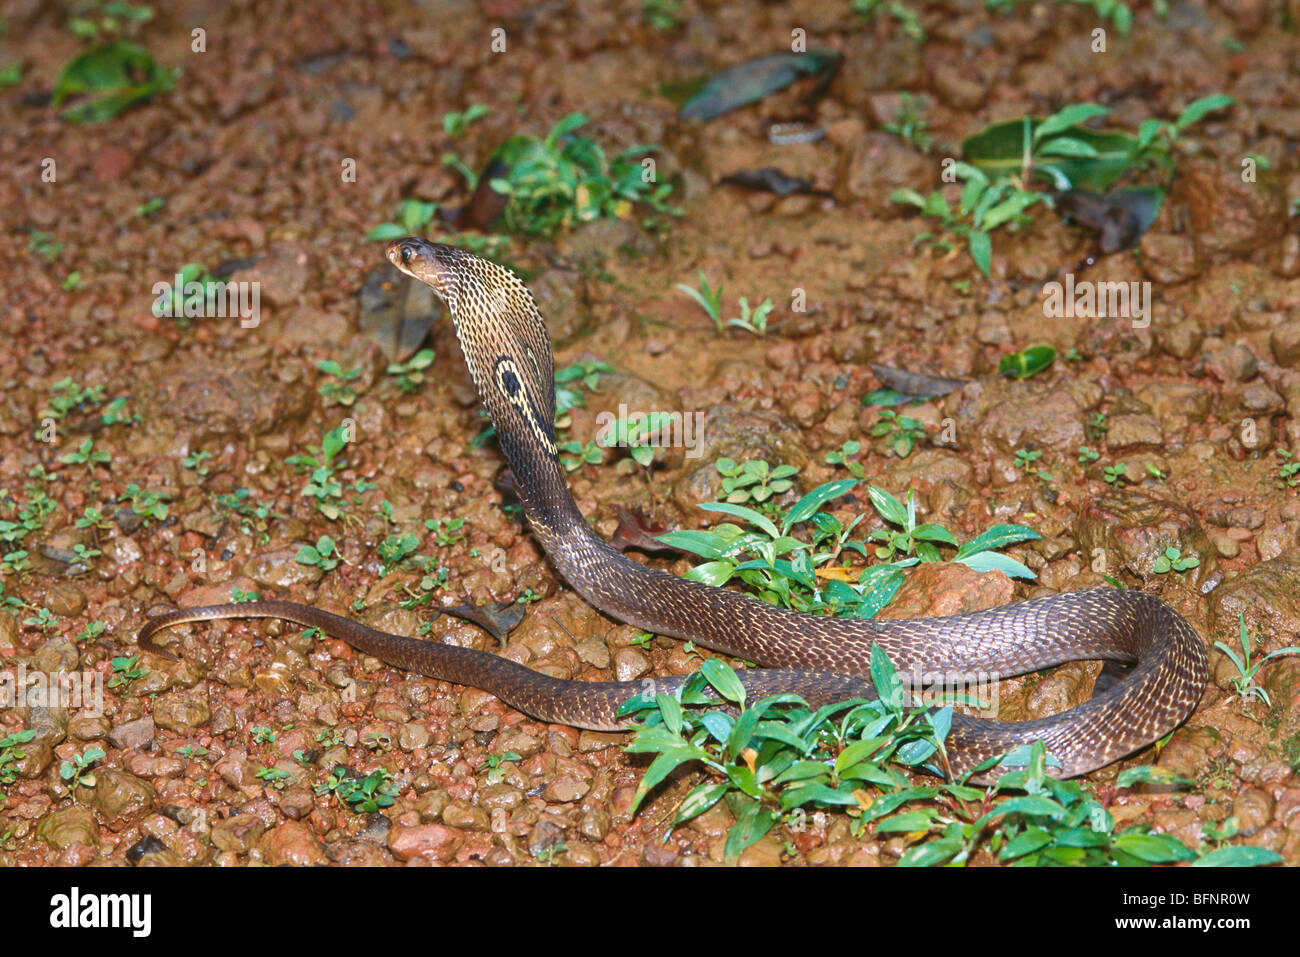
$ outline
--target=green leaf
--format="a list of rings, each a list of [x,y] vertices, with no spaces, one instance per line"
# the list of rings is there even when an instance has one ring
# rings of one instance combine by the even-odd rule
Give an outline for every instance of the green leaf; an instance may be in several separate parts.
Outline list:
[[[776,822],[776,814],[754,801],[749,801],[737,816],[736,822],[729,831],[724,847],[724,856],[726,860],[733,860],[764,836]]]
[[[942,542],[957,547],[959,543],[950,531],[943,527],[932,523],[923,523],[915,528],[912,533],[913,537],[920,540]]]
[[[1073,126],[1070,130],[1070,138],[1086,143],[1096,149],[1096,155],[1088,157],[1053,156],[1050,163],[1075,188],[1105,192],[1129,170],[1137,143],[1129,134],[1116,131],[1097,131]],[[998,182],[1021,172],[1024,162],[1026,125],[1033,135],[1041,122],[1032,118],[1019,118],[991,125],[963,142],[963,153],[967,161],[988,176],[991,182]]]
[[[159,92],[170,90],[176,74],[159,66],[147,50],[127,41],[116,41],[89,49],[75,57],[64,66],[56,81],[51,102],[56,108],[69,97],[85,94],[102,94],[64,112],[63,119],[75,123],[87,123],[107,120]]]
[[[737,704],[743,705],[746,697],[746,692],[735,671],[720,659],[709,658],[701,666],[700,671],[708,682],[724,699]]]
[[[947,863],[961,851],[962,843],[960,832],[952,835],[911,847],[903,854],[899,861],[899,866],[912,867],[925,867],[936,866]]]
[[[1195,860],[1196,855],[1175,838],[1169,835],[1135,833],[1126,831],[1115,838],[1114,844],[1117,849],[1132,855],[1140,860],[1151,863],[1167,863],[1175,861]]]
[[[692,568],[685,573],[682,577],[716,587],[724,585],[731,580],[737,568],[734,562],[724,560],[718,560],[701,564]]]
[[[986,551],[971,555],[955,558],[954,561],[964,564],[976,572],[1000,571],[1010,577],[1032,580],[1036,578],[1036,574],[1022,563],[1011,557],[998,552]]]
[[[1175,128],[1180,132],[1204,118],[1208,114],[1235,104],[1237,100],[1233,97],[1223,94],[1215,94],[1198,99],[1186,107],[1175,123]]]
[[[760,528],[774,539],[780,537],[780,533],[774,523],[766,516],[753,509],[727,502],[712,502],[699,505],[702,510],[721,512],[741,518]]]
[[[1116,781],[1116,786],[1123,788],[1132,786],[1139,783],[1145,783],[1158,785],[1184,787],[1194,784],[1190,779],[1180,776],[1163,768],[1149,765],[1143,765],[1126,769],[1119,774]]]
[[[934,824],[938,813],[937,810],[928,808],[902,812],[877,823],[876,827],[877,833],[905,832],[928,831]]]
[[[689,793],[678,808],[672,822],[673,827],[690,820],[714,806],[729,790],[729,786],[724,783],[706,783],[697,786]]]
[[[1285,863],[1284,857],[1271,850],[1260,847],[1241,845],[1222,848],[1204,855],[1192,863],[1192,867],[1254,867]]]
[[[885,650],[878,644],[873,644],[871,650],[870,672],[874,686],[881,702],[892,710],[900,710],[903,706],[902,684],[895,667]]]
[[[859,483],[857,479],[843,479],[823,484],[802,497],[789,512],[782,526],[782,534],[786,533],[795,525],[810,518],[824,504],[845,494]]]
[[[907,526],[907,508],[899,499],[886,491],[875,486],[868,486],[868,493],[874,508],[888,522],[905,527]]]
[[[1061,136],[1047,142],[1039,150],[1040,155],[1054,155],[1091,158],[1099,155],[1096,147],[1084,141],[1071,137]]]
[[[683,713],[681,705],[673,696],[664,694],[656,694],[655,699],[663,719],[664,726],[672,735],[680,735],[683,723]]]
[[[662,752],[653,760],[638,786],[632,810],[633,814],[646,795],[680,765],[696,760],[706,760],[709,756],[700,749],[678,745]]]
[[[1049,367],[1055,360],[1057,354],[1053,346],[1039,345],[1002,357],[999,363],[999,374],[1009,375],[1015,378],[1023,379],[1038,373]]]
[[[980,270],[986,277],[990,277],[991,263],[991,237],[987,232],[972,229],[967,235],[968,249],[972,259]]]
[[[1092,118],[1109,114],[1112,110],[1100,104],[1071,104],[1042,121],[1034,130],[1032,142],[1036,145],[1047,138],[1063,132]]]
[[[1052,835],[1044,829],[1035,827],[1027,830],[1013,838],[1003,847],[998,856],[1000,860],[1011,860],[1039,850],[1052,842]]]
[[[385,222],[373,228],[365,235],[365,239],[369,241],[382,240],[389,240],[401,238],[407,235],[407,231],[403,227],[398,224],[390,222]]]
[[[984,551],[993,550],[1024,541],[1041,539],[1040,534],[1024,525],[1014,524],[997,524],[959,547],[955,558],[960,558]]]
[[[695,530],[682,530],[665,533],[655,537],[658,541],[676,548],[710,559],[720,559],[726,555],[734,539],[728,539],[716,530],[711,531]]]

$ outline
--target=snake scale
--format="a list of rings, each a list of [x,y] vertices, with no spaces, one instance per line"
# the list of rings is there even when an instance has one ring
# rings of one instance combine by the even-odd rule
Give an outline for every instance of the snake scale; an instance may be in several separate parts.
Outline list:
[[[560,574],[592,605],[615,618],[653,633],[683,639],[764,665],[739,671],[750,699],[780,692],[799,693],[815,707],[859,696],[874,697],[869,668],[873,644],[888,652],[901,674],[942,675],[951,682],[1019,675],[1073,660],[1100,659],[1109,662],[1090,700],[1063,713],[1023,722],[1005,723],[955,715],[947,744],[951,769],[956,774],[1018,746],[1041,739],[1061,764],[1052,773],[1070,777],[1092,771],[1150,744],[1181,724],[1196,707],[1208,677],[1205,645],[1190,625],[1162,599],[1136,591],[1104,588],[1063,593],[972,613],[910,620],[836,619],[785,610],[729,590],[684,579],[626,558],[592,531],[572,498],[555,446],[553,357],[545,324],[527,287],[512,271],[457,248],[410,238],[389,243],[386,256],[397,269],[431,286],[446,303],[468,366],[513,473],[530,527]],[[312,607],[283,600],[177,609],[149,620],[138,634],[139,647],[167,658],[176,658],[152,639],[160,630],[186,622],[239,618],[279,618],[315,627],[399,668],[488,691],[517,709],[545,721],[610,732],[626,726],[616,715],[617,706],[643,689],[638,683],[572,681],[553,678],[487,652],[385,633]],[[654,691],[672,693],[684,678],[654,679]]]

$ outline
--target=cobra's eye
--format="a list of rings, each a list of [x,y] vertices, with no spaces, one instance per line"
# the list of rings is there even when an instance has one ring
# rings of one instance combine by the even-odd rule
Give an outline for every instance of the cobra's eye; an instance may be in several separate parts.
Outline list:
[[[410,245],[402,245],[400,255],[403,264],[409,264],[413,251]]]

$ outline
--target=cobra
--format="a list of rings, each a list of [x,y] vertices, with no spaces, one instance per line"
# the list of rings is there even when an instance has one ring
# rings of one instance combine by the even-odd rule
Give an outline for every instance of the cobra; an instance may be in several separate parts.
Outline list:
[[[455,247],[409,238],[389,243],[386,256],[400,271],[432,287],[447,304],[466,362],[513,474],[530,527],[559,572],[588,603],[615,618],[656,634],[682,639],[762,665],[738,672],[750,699],[784,691],[800,695],[815,707],[874,693],[869,671],[873,645],[888,652],[901,674],[943,674],[948,681],[1024,674],[1073,660],[1100,659],[1106,662],[1091,699],[1059,714],[1011,724],[956,714],[946,743],[951,770],[958,774],[1021,745],[1041,740],[1060,763],[1052,772],[1064,777],[1085,774],[1149,745],[1180,725],[1196,707],[1208,678],[1204,642],[1184,618],[1156,596],[1130,590],[1098,589],[1068,592],[961,615],[903,620],[837,619],[785,610],[730,590],[688,580],[626,558],[591,530],[572,497],[555,448],[553,356],[544,322],[528,289],[512,271]],[[282,600],[177,609],[152,619],[138,633],[139,646],[168,659],[176,657],[153,640],[159,631],[181,623],[236,618],[280,618],[319,629],[397,667],[490,692],[520,711],[545,721],[607,731],[625,728],[616,709],[641,689],[637,683],[571,681],[553,678],[491,653],[381,632],[310,606]],[[655,691],[672,693],[685,678],[655,679]]]

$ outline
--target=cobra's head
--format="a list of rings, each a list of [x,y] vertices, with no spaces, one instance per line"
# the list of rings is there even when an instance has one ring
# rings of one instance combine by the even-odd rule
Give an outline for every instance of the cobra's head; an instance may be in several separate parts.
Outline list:
[[[514,470],[521,471],[515,457],[542,452],[553,460],[557,454],[554,438],[554,383],[551,347],[542,318],[526,285],[510,270],[455,247],[411,237],[390,242],[385,253],[390,262],[402,272],[430,286],[447,305],[473,379]]]

